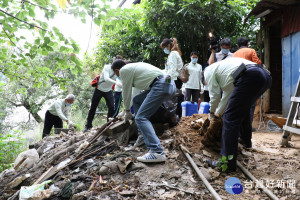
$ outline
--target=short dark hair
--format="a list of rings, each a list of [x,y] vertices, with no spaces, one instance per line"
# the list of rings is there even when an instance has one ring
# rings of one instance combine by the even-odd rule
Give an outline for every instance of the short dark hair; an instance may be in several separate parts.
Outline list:
[[[120,59],[116,60],[112,63],[111,69],[114,71],[117,69],[120,69],[125,65],[127,64],[122,60]]]
[[[237,43],[239,47],[243,46],[247,46],[249,42],[248,38],[244,37],[240,37],[239,39],[238,37]]]
[[[198,52],[194,51],[192,52],[191,52],[190,56],[196,55],[197,56],[198,56]]]
[[[231,46],[231,40],[229,38],[225,38],[221,40],[220,45],[220,46],[225,45]]]

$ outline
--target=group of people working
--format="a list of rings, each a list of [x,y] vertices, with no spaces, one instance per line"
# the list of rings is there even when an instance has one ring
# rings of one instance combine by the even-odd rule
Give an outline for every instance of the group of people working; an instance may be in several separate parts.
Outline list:
[[[221,51],[217,53],[213,50],[208,61],[208,65],[204,70],[198,62],[198,53],[192,51],[190,55],[191,61],[186,67],[189,73],[189,79],[184,85],[178,77],[183,65],[181,54],[176,38],[164,39],[160,45],[164,53],[168,55],[164,71],[150,64],[142,62],[132,63],[125,60],[120,56],[115,56],[113,64],[104,66],[92,98],[86,124],[83,132],[89,131],[92,127],[92,123],[98,105],[102,97],[104,97],[108,108],[107,120],[112,117],[122,118],[126,121],[133,118],[132,112],[138,129],[139,136],[134,146],[139,146],[145,144],[150,151],[144,155],[137,158],[138,161],[145,162],[162,162],[166,160],[166,156],[158,138],[149,119],[159,108],[164,101],[175,96],[177,91],[180,89],[184,91],[184,98],[178,97],[178,105],[177,113],[180,118],[181,114],[181,107],[180,103],[184,100],[197,102],[201,91],[204,91],[204,98],[210,102],[210,119],[218,115],[223,115],[222,142],[221,155],[226,156],[233,155],[233,159],[229,161],[228,169],[232,171],[236,170],[236,162],[238,142],[249,148],[251,147],[252,125],[250,108],[255,105],[256,99],[266,91],[271,85],[271,77],[269,72],[261,66],[261,62],[258,57],[254,49],[248,48],[248,39],[244,37],[238,39],[239,50],[233,54],[230,52],[231,44],[230,40],[226,38],[220,42]],[[46,114],[43,136],[48,134],[53,125],[57,127],[62,125],[62,121],[53,123],[50,128],[49,119],[64,120],[70,124],[74,124],[63,114],[69,112],[68,105],[75,100],[74,95],[68,95],[66,99],[56,101],[48,110]],[[123,100],[125,110],[118,114],[119,105],[123,98]],[[216,161],[209,161],[209,164],[213,167],[217,165]],[[112,89],[115,84],[115,90],[113,96]],[[60,108],[60,111],[53,111]]]

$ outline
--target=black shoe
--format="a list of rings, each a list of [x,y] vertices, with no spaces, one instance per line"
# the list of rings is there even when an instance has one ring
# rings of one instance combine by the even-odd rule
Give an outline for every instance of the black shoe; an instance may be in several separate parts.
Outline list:
[[[210,167],[214,169],[214,168],[221,167],[219,166],[218,165],[219,161],[208,159],[205,160],[205,161],[208,165]]]
[[[249,142],[245,142],[243,139],[239,138],[238,141],[239,143],[245,147],[245,148],[250,149],[252,148],[252,142],[251,141]]]
[[[89,128],[85,127],[82,131],[82,133],[84,133],[88,132],[93,128]]]
[[[217,168],[217,172],[218,171],[222,172],[222,167],[220,161],[208,159],[204,161],[208,164],[208,166],[214,169]],[[236,165],[233,165],[233,164],[230,160],[227,165],[228,167],[225,172],[229,173],[231,172],[235,172],[236,170]],[[219,165],[218,167],[218,163],[220,163]]]

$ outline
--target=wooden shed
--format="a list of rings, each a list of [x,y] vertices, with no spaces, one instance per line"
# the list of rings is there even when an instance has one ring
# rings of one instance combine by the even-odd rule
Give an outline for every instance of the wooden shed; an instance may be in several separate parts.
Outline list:
[[[264,35],[264,62],[271,72],[273,80],[271,88],[264,99],[264,110],[268,112],[282,113],[285,118],[288,114],[290,105],[290,97],[294,95],[300,72],[300,0],[261,0],[249,14],[245,20],[245,24],[249,17],[254,15],[257,18],[261,18]]]

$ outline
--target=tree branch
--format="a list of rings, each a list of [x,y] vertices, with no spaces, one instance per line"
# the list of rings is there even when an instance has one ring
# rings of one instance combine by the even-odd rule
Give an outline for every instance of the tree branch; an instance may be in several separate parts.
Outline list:
[[[26,2],[30,4],[38,7],[45,10],[52,12],[62,12],[60,11],[59,11],[51,9],[46,8],[39,5],[38,5],[26,0],[22,0],[21,3],[24,2]]]
[[[29,25],[40,29],[47,32],[47,30],[35,25],[31,24],[16,17],[6,12],[1,9],[0,10],[0,11],[7,15],[20,21]]]
[[[16,47],[22,52],[24,51],[15,45],[17,44],[14,43],[6,32],[6,30],[1,22],[2,27],[4,31],[4,32],[9,39],[12,44]]]

